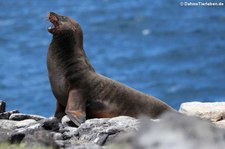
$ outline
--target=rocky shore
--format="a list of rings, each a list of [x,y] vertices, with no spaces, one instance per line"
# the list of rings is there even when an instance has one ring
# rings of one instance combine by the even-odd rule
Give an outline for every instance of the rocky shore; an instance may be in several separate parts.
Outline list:
[[[140,119],[136,119],[131,117],[123,116],[112,118],[90,119],[78,127],[73,124],[65,115],[61,121],[59,121],[53,118],[47,118],[42,116],[30,114],[25,114],[21,113],[17,110],[9,111],[5,111],[6,105],[5,101],[0,101],[0,144],[7,142],[11,144],[26,144],[25,148],[29,148],[38,144],[43,147],[47,147],[59,149],[113,149],[163,149],[167,148],[174,149],[191,149],[195,148],[202,149],[223,148],[225,145],[225,102],[211,103],[203,103],[197,102],[183,103],[180,108],[179,113],[166,113],[157,120],[153,120],[145,117],[140,117]]]

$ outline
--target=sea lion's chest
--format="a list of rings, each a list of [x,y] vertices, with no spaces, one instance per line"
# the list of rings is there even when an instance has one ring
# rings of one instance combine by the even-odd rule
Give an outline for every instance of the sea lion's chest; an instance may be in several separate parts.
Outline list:
[[[47,57],[47,62],[48,74],[52,90],[54,94],[57,99],[63,101],[61,102],[65,102],[67,100],[68,94],[68,85],[66,83],[66,79],[65,79],[63,70],[56,62],[52,56],[50,51]]]

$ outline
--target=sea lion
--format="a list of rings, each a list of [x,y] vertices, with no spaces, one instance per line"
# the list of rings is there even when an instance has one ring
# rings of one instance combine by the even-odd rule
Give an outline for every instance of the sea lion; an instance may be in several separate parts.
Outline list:
[[[59,119],[66,114],[78,126],[87,119],[94,118],[108,118],[123,115],[134,117],[137,117],[141,114],[146,115],[152,118],[155,118],[164,112],[169,111],[175,111],[175,110],[155,97],[145,94],[118,82],[96,73],[89,61],[83,49],[83,34],[80,25],[74,20],[66,16],[62,16],[50,11],[48,18],[53,25],[47,29],[53,36],[53,38],[48,49],[47,60],[47,65],[50,83],[53,93],[56,98],[57,102],[55,117]]]

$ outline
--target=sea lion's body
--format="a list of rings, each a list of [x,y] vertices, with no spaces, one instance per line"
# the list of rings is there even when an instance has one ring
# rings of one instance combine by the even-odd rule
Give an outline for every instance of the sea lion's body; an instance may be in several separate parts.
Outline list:
[[[56,27],[48,29],[53,35],[53,39],[49,47],[47,59],[47,63],[49,75],[49,79],[51,84],[52,90],[57,100],[57,106],[55,115],[58,119],[67,114],[72,121],[78,125],[87,119],[92,118],[113,117],[121,115],[125,115],[135,117],[137,117],[142,114],[154,118],[167,111],[174,111],[171,107],[154,97],[143,93],[96,73],[92,66],[91,66],[83,49],[83,40],[82,31],[78,23],[68,17],[60,16],[54,13],[50,13],[49,19]]]

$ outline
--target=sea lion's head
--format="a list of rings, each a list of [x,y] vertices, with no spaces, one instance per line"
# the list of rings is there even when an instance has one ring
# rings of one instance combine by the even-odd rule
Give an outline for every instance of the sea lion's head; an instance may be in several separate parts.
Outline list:
[[[59,15],[53,12],[49,12],[48,17],[49,21],[53,24],[49,27],[48,26],[48,30],[52,35],[53,33],[53,36],[61,38],[61,39],[66,38],[76,38],[74,39],[82,44],[83,36],[82,30],[79,24],[74,20],[66,16]]]

